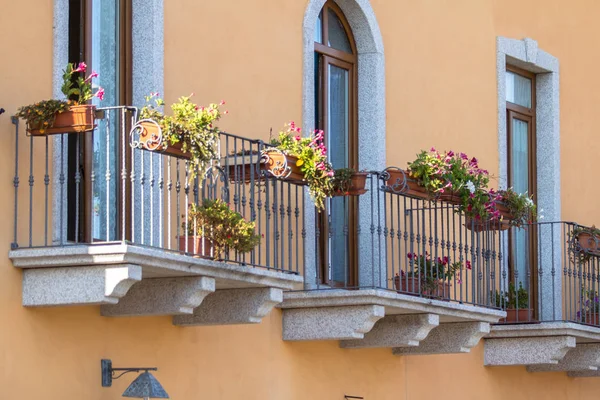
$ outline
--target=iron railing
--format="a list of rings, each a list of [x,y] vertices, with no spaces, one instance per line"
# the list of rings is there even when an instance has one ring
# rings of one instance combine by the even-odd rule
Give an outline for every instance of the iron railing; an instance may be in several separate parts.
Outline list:
[[[304,239],[304,187],[299,183],[274,178],[264,167],[265,158],[260,155],[267,146],[264,142],[221,132],[216,147],[218,155],[208,166],[206,174],[190,180],[190,162],[182,158],[143,149],[138,144],[140,130],[137,117],[137,109],[132,107],[107,107],[96,109],[97,127],[93,132],[35,137],[26,135],[24,126],[14,117],[15,130],[14,225],[12,248],[80,245],[85,244],[127,243],[194,255],[200,255],[230,262],[294,273],[300,272]],[[185,233],[196,221],[188,218],[189,204],[200,204],[206,199],[220,199],[247,221],[254,222],[256,235],[260,236],[260,244],[246,254],[227,248],[219,255],[198,233],[189,238]],[[20,184],[25,176],[29,185]]]

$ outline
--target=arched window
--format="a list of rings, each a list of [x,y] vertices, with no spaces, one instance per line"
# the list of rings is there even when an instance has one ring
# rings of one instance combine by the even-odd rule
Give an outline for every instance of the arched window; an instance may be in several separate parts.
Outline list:
[[[317,19],[314,41],[315,51],[315,118],[316,128],[324,130],[329,160],[335,169],[346,168],[358,169],[357,100],[357,51],[350,27],[340,8],[331,0],[326,2]],[[334,197],[328,201],[326,212],[318,216],[321,278],[324,282],[334,286],[352,286],[356,281],[357,253],[357,223],[356,218],[357,200],[351,197]]]

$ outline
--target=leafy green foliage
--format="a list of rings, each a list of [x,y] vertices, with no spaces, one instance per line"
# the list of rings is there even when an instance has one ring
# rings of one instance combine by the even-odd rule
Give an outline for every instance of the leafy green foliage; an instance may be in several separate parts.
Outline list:
[[[419,277],[421,281],[421,285],[423,289],[432,291],[436,289],[440,281],[449,281],[453,279],[463,266],[462,262],[458,261],[451,263],[447,256],[435,259],[431,258],[427,251],[424,255],[419,255],[415,253],[408,253],[407,256],[411,267],[411,271],[406,273],[402,270],[402,277]],[[471,265],[470,261],[466,261],[466,269],[471,270]],[[458,284],[462,283],[458,279]]]
[[[509,283],[508,291],[495,291],[492,293],[496,306],[497,307],[507,309],[529,309],[529,295],[527,290],[523,287],[521,282],[519,282],[519,288],[517,289],[514,282]]]
[[[102,101],[104,96],[104,89],[100,87],[94,93],[92,89],[92,79],[98,77],[98,73],[94,72],[84,79],[87,66],[83,61],[75,69],[75,64],[69,63],[63,73],[63,83],[61,90],[68,100],[60,100],[54,99],[41,101],[31,105],[20,107],[17,111],[16,116],[25,119],[30,127],[35,127],[40,129],[40,133],[45,133],[46,128],[52,128],[55,121],[56,115],[69,110],[71,106],[84,104],[94,97],[98,97]]]
[[[235,211],[231,210],[227,204],[221,200],[213,200],[205,199],[201,205],[191,204],[188,213],[188,219],[187,234],[201,236],[213,243],[216,258],[220,257],[225,250],[233,250],[240,253],[245,253],[250,251],[256,247],[260,242],[260,237],[255,234],[255,223],[246,221],[241,214]],[[186,230],[185,221],[182,225],[184,232]]]
[[[218,149],[219,135],[219,130],[215,123],[223,116],[218,107],[225,103],[211,104],[207,107],[201,107],[190,101],[191,96],[179,98],[178,102],[171,104],[172,116],[165,116],[159,109],[165,105],[163,100],[158,97],[158,93],[151,93],[146,99],[146,104],[140,112],[140,119],[152,119],[160,125],[163,133],[164,146],[182,143],[182,152],[191,154],[191,164],[189,180],[193,180],[197,176],[204,176],[205,172],[211,167],[211,162],[219,157]]]
[[[68,110],[71,104],[69,102],[62,100],[56,100],[53,99],[49,100],[45,100],[31,105],[20,107],[15,116],[26,120],[29,127],[37,128],[39,127],[41,134],[45,133],[45,130],[53,126],[57,114],[61,113]]]
[[[332,185],[333,191],[338,191],[343,193],[347,193],[351,186],[353,175],[357,172],[351,168],[342,168],[334,170],[334,175],[332,179]]]
[[[529,224],[537,220],[537,213],[536,206],[532,199],[528,195],[527,193],[523,194],[516,193],[512,188],[507,188],[509,189],[498,191],[495,200],[504,203],[512,215],[512,219],[509,221],[510,225],[518,227],[527,224]]]
[[[327,160],[327,150],[324,144],[324,133],[320,130],[316,130],[307,137],[300,137],[301,128],[291,122],[279,134],[277,148],[286,153],[298,157],[297,165],[304,174],[304,179],[308,184],[310,194],[318,210],[324,209],[324,200],[331,195],[333,189],[331,180],[334,174],[332,167]]]

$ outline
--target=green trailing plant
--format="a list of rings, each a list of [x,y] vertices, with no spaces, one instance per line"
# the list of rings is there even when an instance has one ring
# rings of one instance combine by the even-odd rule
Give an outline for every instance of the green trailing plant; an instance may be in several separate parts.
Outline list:
[[[496,307],[504,309],[529,309],[529,295],[528,291],[524,288],[521,282],[519,282],[518,290],[514,283],[510,281],[507,291],[494,291],[493,296]]]
[[[332,179],[334,172],[327,159],[327,150],[324,144],[324,134],[322,130],[316,130],[306,137],[301,137],[301,128],[291,122],[279,134],[277,141],[275,146],[284,153],[298,158],[296,164],[304,174],[304,179],[307,183],[309,188],[309,192],[318,210],[324,209],[324,200],[332,194]]]
[[[41,134],[45,133],[46,129],[53,127],[57,115],[69,110],[71,106],[83,105],[94,97],[103,100],[105,92],[103,88],[99,87],[95,92],[92,87],[92,79],[97,78],[98,74],[94,71],[85,78],[87,66],[84,62],[80,62],[75,68],[75,64],[69,63],[63,73],[63,82],[61,90],[67,100],[63,100],[55,99],[45,100],[29,105],[21,107],[17,110],[16,116],[27,121],[28,126],[35,127],[39,127]]]
[[[511,187],[507,189],[498,191],[496,195],[492,192],[491,194],[496,202],[500,202],[506,206],[512,217],[508,222],[511,226],[518,227],[535,222],[537,219],[537,211],[536,206],[531,197],[527,193],[521,194],[515,192]]]
[[[432,258],[426,251],[424,255],[419,255],[415,253],[408,253],[407,257],[409,261],[410,271],[408,272],[401,271],[400,275],[397,274],[396,279],[400,279],[404,277],[413,278],[419,278],[421,282],[421,288],[428,291],[435,291],[438,287],[440,281],[450,281],[455,278],[457,274],[463,268],[463,263],[459,261],[451,262],[447,256],[442,257]],[[472,269],[471,262],[467,260],[465,263],[467,271]],[[461,280],[457,277],[456,282],[460,284]]]
[[[350,189],[352,182],[352,178],[356,171],[351,168],[342,168],[340,169],[336,169],[332,178],[332,187],[335,192],[347,193]]]
[[[165,148],[170,145],[181,144],[183,153],[189,153],[191,157],[190,161],[189,178],[191,180],[198,176],[202,177],[211,166],[212,162],[218,158],[219,128],[215,125],[226,112],[221,113],[219,107],[225,104],[224,100],[218,104],[213,103],[206,107],[199,106],[190,100],[193,95],[180,97],[178,101],[170,106],[172,115],[164,115],[161,109],[165,104],[157,93],[151,93],[146,99],[146,105],[140,110],[140,118],[153,120],[158,123],[161,128],[163,136],[163,144]]]
[[[489,175],[488,171],[479,167],[477,159],[468,157],[465,153],[456,153],[449,151],[441,153],[432,147],[429,151],[421,151],[415,160],[408,163],[408,171],[410,178],[415,180],[436,198],[444,194],[452,194],[460,199],[458,211],[463,212],[468,217],[478,220],[495,219],[499,215],[494,211],[493,201],[488,192]]]
[[[228,204],[219,199],[213,200],[205,199],[201,205],[191,204],[188,211],[187,228],[186,232],[186,222],[181,223],[184,233],[190,236],[201,236],[213,243],[215,257],[220,258],[224,251],[231,250],[241,253],[246,253],[252,251],[260,242],[260,237],[255,234],[255,223],[246,221],[240,213],[230,209]]]

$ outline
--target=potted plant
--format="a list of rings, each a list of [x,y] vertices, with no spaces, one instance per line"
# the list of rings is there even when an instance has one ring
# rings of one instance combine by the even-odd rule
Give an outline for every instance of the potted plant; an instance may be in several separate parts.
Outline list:
[[[577,313],[577,319],[584,323],[592,325],[600,325],[600,304],[597,291],[593,290],[586,290],[582,287],[582,297],[580,301],[582,307]]]
[[[451,263],[447,256],[432,259],[426,251],[424,255],[418,255],[415,253],[408,253],[407,257],[411,266],[411,271],[408,272],[402,271],[394,277],[394,281],[395,287],[398,292],[405,293],[419,294],[424,296],[449,299],[451,286],[450,282],[462,268],[462,262],[458,261]],[[466,261],[466,269],[471,270],[471,265],[470,261]],[[456,281],[460,284],[460,279]]]
[[[589,227],[578,225],[568,233],[570,243],[574,252],[578,254],[578,261],[588,261],[590,256],[600,256],[600,229],[595,228],[595,226]]]
[[[187,251],[193,254],[220,259],[225,251],[234,251],[238,253],[247,253],[254,249],[260,242],[260,237],[255,234],[255,223],[246,221],[241,214],[230,209],[228,204],[219,199],[213,200],[205,199],[201,205],[190,204],[187,221],[181,224],[185,234],[179,237],[179,251],[185,251],[187,242]]]
[[[159,151],[174,157],[190,160],[191,165],[189,179],[193,179],[197,176],[203,176],[210,167],[213,160],[218,159],[219,129],[215,124],[223,116],[218,107],[226,103],[211,104],[207,107],[198,106],[190,100],[193,95],[180,97],[178,102],[171,104],[172,115],[168,116],[163,114],[159,109],[165,105],[163,100],[158,97],[158,93],[151,93],[146,99],[146,105],[141,109],[140,120],[137,125],[139,132],[139,141],[132,141],[132,146],[152,151]]]
[[[265,169],[272,175],[278,178],[286,179],[298,183],[306,183],[309,188],[309,192],[318,210],[324,209],[324,199],[332,194],[332,179],[334,172],[327,159],[327,150],[324,144],[324,131],[316,130],[308,136],[300,137],[301,128],[290,122],[284,130],[280,132],[276,141],[272,142],[276,146],[265,149],[262,153]]]
[[[515,192],[511,187],[505,190],[501,190],[496,193],[491,189],[490,193],[494,201],[495,210],[498,211],[500,219],[507,222],[510,226],[519,227],[529,224],[537,220],[537,211],[536,206],[532,199],[527,193],[521,194]]]
[[[75,64],[69,63],[63,73],[63,84],[61,89],[67,100],[52,99],[40,101],[31,105],[20,107],[17,111],[16,116],[26,120],[27,132],[35,136],[42,136],[56,134],[85,132],[92,131],[95,127],[95,105],[85,104],[94,97],[104,100],[104,90],[100,86],[94,91],[92,87],[92,79],[98,77],[97,73],[93,72],[85,78],[87,66],[84,62],[80,62],[75,69]]]
[[[353,169],[349,168],[343,168],[341,169],[336,169],[332,180],[333,196],[355,196],[364,194],[367,190],[365,189],[368,173],[364,172],[357,172]]]
[[[507,317],[499,321],[502,322],[511,323],[518,322],[532,322],[532,310],[529,306],[529,294],[520,281],[518,290],[514,283],[510,282],[508,287],[508,291],[495,291],[495,303],[497,307],[505,309],[507,313]]]

